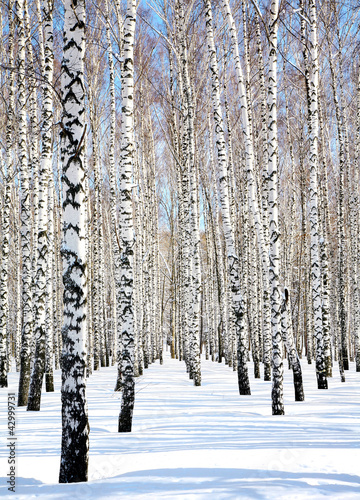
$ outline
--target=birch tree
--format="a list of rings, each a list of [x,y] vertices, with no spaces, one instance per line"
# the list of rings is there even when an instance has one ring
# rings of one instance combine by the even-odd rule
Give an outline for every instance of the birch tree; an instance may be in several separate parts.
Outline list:
[[[273,353],[272,356],[273,379],[272,398],[272,411],[274,415],[279,415],[284,414],[283,391],[283,371],[281,333],[281,302],[279,278],[280,268],[280,237],[278,213],[278,142],[277,119],[277,56],[279,3],[278,0],[272,0],[270,8],[269,37],[269,66],[268,89],[268,155],[269,221],[270,249],[269,253],[270,261],[269,271],[271,292]]]
[[[310,220],[311,242],[310,252],[311,258],[311,276],[312,298],[314,314],[314,333],[316,340],[316,369],[318,385],[318,389],[327,389],[327,384],[324,354],[324,346],[322,316],[321,279],[321,267],[319,253],[319,232],[318,209],[318,145],[319,135],[318,96],[318,82],[319,78],[318,57],[316,6],[314,0],[310,0],[309,4],[310,8],[310,44],[311,64],[309,82],[308,108],[309,112],[310,150]]]
[[[128,0],[124,22],[124,63],[121,75],[122,92],[121,90],[122,108],[121,136],[120,191],[119,237],[121,250],[120,257],[120,303],[116,304],[120,308],[121,326],[120,332],[122,345],[122,397],[118,425],[118,432],[131,432],[135,393],[134,362],[135,333],[134,328],[133,277],[134,235],[132,202],[133,166],[135,150],[134,145],[134,125],[133,112],[134,90],[134,42],[136,19],[136,4],[134,0]]]
[[[62,336],[63,347],[62,356],[62,385],[61,389],[62,411],[62,439],[59,483],[87,481],[88,471],[89,430],[86,395],[86,345],[87,327],[86,322],[87,278],[85,238],[86,207],[85,202],[84,137],[86,130],[84,119],[85,103],[84,80],[85,30],[85,0],[65,0],[65,16],[61,87],[63,111],[61,136],[62,142],[61,146],[63,194],[63,235],[62,254],[63,258],[64,310]]]
[[[15,75],[13,70],[14,60],[13,56],[14,44],[14,24],[12,11],[14,3],[10,0],[8,3],[8,25],[9,29],[8,36],[8,63],[9,67],[8,78],[8,106],[7,110],[5,160],[6,161],[4,175],[4,200],[2,212],[1,266],[0,273],[0,387],[7,387],[7,364],[8,354],[6,345],[7,333],[9,303],[8,288],[9,241],[10,235],[10,209],[11,179],[14,169],[12,155],[13,147],[12,143],[14,120],[14,107]]]
[[[52,90],[53,68],[53,21],[52,14],[53,6],[51,1],[47,0],[42,5],[44,16],[44,61],[42,127],[42,150],[39,174],[39,203],[37,236],[36,241],[37,245],[35,301],[34,309],[35,313],[35,332],[36,344],[35,357],[31,380],[28,404],[27,410],[39,411],[40,407],[42,381],[45,370],[45,360],[46,338],[51,331],[46,324],[46,304],[51,298],[47,294],[50,269],[49,265],[48,232],[48,212],[49,178],[52,166]]]
[[[238,377],[240,394],[250,395],[250,387],[246,362],[247,355],[246,350],[244,334],[244,300],[241,293],[240,276],[240,265],[235,246],[234,231],[231,222],[227,168],[227,158],[224,134],[224,128],[220,103],[220,99],[218,69],[213,33],[212,20],[212,12],[210,0],[205,0],[205,8],[207,35],[207,41],[209,52],[212,87],[213,116],[215,123],[215,129],[218,160],[218,168],[217,172],[220,189],[220,199],[221,209],[226,245],[229,279],[231,284],[232,298],[232,303],[235,319],[235,324],[238,347]]]
[[[24,15],[24,7],[23,0],[18,0],[15,4],[17,16],[19,21],[18,28],[18,104],[19,150],[21,193],[21,246],[22,268],[22,300],[23,316],[21,346],[21,359],[18,396],[18,406],[23,406],[27,405],[30,380],[31,344],[33,332],[32,291],[32,267],[31,234],[32,227],[29,184],[30,180],[27,157],[26,138],[26,112],[25,105],[26,101],[25,88],[25,38]]]
[[[8,178],[6,180],[4,198],[4,202],[2,222],[1,264],[0,285],[0,387],[8,387],[7,374],[7,362],[8,356],[6,342],[7,317],[8,315],[8,272],[9,250],[10,226],[10,202],[11,186]]]
[[[271,327],[270,322],[269,307],[269,253],[268,228],[264,227],[257,198],[255,179],[255,164],[253,140],[251,126],[251,119],[249,98],[250,92],[249,88],[244,78],[239,53],[237,31],[228,0],[223,0],[223,6],[224,16],[227,21],[229,28],[231,40],[231,46],[233,54],[236,74],[238,95],[241,107],[241,119],[242,131],[245,147],[245,165],[247,181],[248,202],[256,230],[258,244],[261,257],[262,267],[262,275],[264,291],[264,306],[265,310],[264,319],[264,353],[265,371],[264,378],[269,379],[270,339],[270,331]],[[249,72],[248,51],[246,48],[246,61],[247,75]],[[264,213],[267,214],[267,200],[263,199]],[[248,41],[246,38],[243,43],[247,45]],[[242,12],[245,16],[245,7]]]

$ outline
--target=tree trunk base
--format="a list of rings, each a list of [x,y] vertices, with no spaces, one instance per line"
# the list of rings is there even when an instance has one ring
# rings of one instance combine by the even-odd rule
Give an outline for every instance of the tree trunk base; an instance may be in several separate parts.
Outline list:
[[[45,378],[46,392],[54,392],[54,384],[53,373],[46,373],[45,376]]]
[[[27,407],[27,411],[40,411],[40,403],[39,405],[38,401],[33,400],[29,400],[28,406]]]
[[[239,363],[238,364],[238,383],[239,391],[240,395],[251,395],[250,385],[249,381],[248,372],[247,366],[243,363],[241,362]]]
[[[255,361],[254,364],[254,377],[255,379],[259,379],[261,378],[260,369],[259,361]]]
[[[305,400],[303,386],[302,374],[301,372],[299,373],[294,371],[293,373],[293,377],[295,394],[295,401],[303,401]]]
[[[271,368],[270,364],[266,363],[266,365],[264,362],[264,381],[271,381]]]
[[[273,405],[272,408],[272,415],[285,415],[284,405]]]
[[[126,411],[122,410],[119,416],[118,427],[118,432],[120,433],[127,432],[131,432],[132,428],[132,411]]]
[[[195,373],[194,380],[194,386],[201,386],[201,374],[199,373]]]
[[[318,374],[317,383],[318,381],[318,389],[328,389],[328,385],[326,376],[323,374]]]

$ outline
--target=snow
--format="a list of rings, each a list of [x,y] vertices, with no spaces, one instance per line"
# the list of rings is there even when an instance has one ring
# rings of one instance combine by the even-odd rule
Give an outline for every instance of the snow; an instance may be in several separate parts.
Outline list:
[[[285,368],[285,416],[271,416],[271,383],[253,379],[251,362],[249,366],[252,396],[238,396],[236,373],[223,364],[202,360],[202,387],[195,387],[186,374],[183,362],[170,359],[167,352],[164,365],[154,364],[137,380],[133,432],[128,434],[117,434],[117,419],[120,408],[120,397],[113,392],[116,379],[116,367],[103,368],[91,376],[88,382],[88,398],[90,431],[89,483],[58,485],[61,440],[60,371],[55,372],[55,393],[42,393],[41,412],[27,412],[25,408],[16,408],[17,436],[17,469],[16,494],[8,491],[5,477],[8,472],[6,441],[6,419],[7,393],[17,391],[18,373],[9,373],[9,389],[0,389],[1,424],[0,473],[0,495],[2,499],[96,499],[212,499],[353,499],[360,498],[360,377],[352,362],[345,383],[341,383],[336,365],[328,390],[317,391],[314,367],[303,361],[305,401],[295,403],[291,372]]]

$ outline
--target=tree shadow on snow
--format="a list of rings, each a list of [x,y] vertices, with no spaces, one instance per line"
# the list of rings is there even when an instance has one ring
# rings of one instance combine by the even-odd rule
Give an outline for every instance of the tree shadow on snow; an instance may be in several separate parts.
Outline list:
[[[22,485],[18,491],[20,495],[33,494],[56,500],[67,497],[92,499],[113,498],[134,498],[138,496],[155,499],[209,498],[224,499],[228,498],[245,500],[250,499],[256,499],[260,500],[269,498],[269,490],[281,498],[293,498],[291,494],[296,494],[296,498],[331,496],[353,495],[354,499],[360,487],[360,476],[345,474],[331,474],[316,472],[304,472],[294,473],[283,471],[276,471],[228,468],[175,468],[135,471],[114,477],[86,483],[59,485],[36,485],[31,479],[28,485]]]

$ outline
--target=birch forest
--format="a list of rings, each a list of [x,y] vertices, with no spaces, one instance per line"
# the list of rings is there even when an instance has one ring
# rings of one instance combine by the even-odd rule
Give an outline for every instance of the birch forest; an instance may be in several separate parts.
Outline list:
[[[86,394],[86,381],[107,366],[116,366],[113,391],[121,393],[117,431],[131,432],[137,380],[153,362],[164,363],[165,352],[183,364],[184,375],[197,387],[202,385],[202,359],[225,364],[238,382],[239,398],[251,397],[253,378],[268,381],[269,404],[273,415],[285,415],[283,380],[285,370],[293,370],[294,401],[307,401],[301,373],[305,364],[312,365],[318,390],[328,390],[334,377],[345,383],[350,369],[360,373],[360,211],[359,188],[360,160],[360,6],[351,0],[42,0],[3,0],[0,5],[0,264],[0,387],[7,388],[9,371],[20,372],[16,406],[41,412],[41,393],[54,391],[54,371],[61,369],[62,439],[59,481],[64,483],[88,481],[89,427]]]

